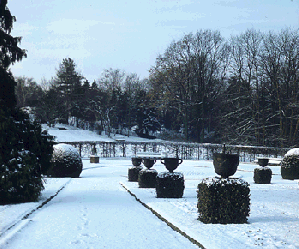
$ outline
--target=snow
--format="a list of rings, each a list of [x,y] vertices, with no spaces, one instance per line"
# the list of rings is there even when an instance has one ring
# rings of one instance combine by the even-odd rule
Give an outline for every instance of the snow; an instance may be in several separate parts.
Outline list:
[[[156,198],[155,189],[149,189],[139,188],[137,182],[127,182],[128,169],[132,166],[130,158],[101,158],[98,164],[83,160],[83,171],[79,178],[56,178],[46,179],[45,189],[39,202],[0,206],[0,248],[26,248],[130,248],[199,248],[181,234],[198,242],[206,248],[287,248],[292,249],[299,248],[299,197],[299,187],[297,181],[281,179],[279,166],[268,166],[273,172],[271,184],[255,184],[253,180],[253,172],[257,165],[249,163],[240,163],[238,169],[232,178],[239,178],[249,183],[251,192],[251,211],[248,220],[248,224],[204,224],[198,220],[197,205],[197,186],[203,179],[215,177],[212,161],[196,160],[186,160],[176,169],[184,175],[185,187],[183,198]],[[159,173],[168,171],[158,159],[153,168]]]
[[[168,178],[173,177],[175,179],[179,179],[184,177],[182,172],[172,172],[174,173],[168,172],[162,172],[158,174],[157,177],[162,178]]]
[[[299,148],[294,148],[290,150],[286,153],[285,157],[286,156],[295,155],[299,155]]]
[[[83,142],[87,141],[96,142],[114,142],[118,141],[135,142],[149,141],[150,142],[160,142],[163,140],[159,139],[149,139],[132,136],[129,137],[118,134],[111,134],[111,136],[105,135],[100,135],[95,132],[96,131],[81,130],[76,128],[72,126],[61,124],[56,124],[55,127],[50,127],[44,124],[43,123],[42,128],[43,130],[47,130],[50,135],[55,136],[55,141],[58,142]],[[65,130],[58,130],[60,129],[67,129]]]
[[[55,158],[62,158],[66,157],[70,159],[77,160],[81,160],[77,149],[74,147],[68,144],[62,143],[60,143],[53,146],[53,153],[55,156]]]

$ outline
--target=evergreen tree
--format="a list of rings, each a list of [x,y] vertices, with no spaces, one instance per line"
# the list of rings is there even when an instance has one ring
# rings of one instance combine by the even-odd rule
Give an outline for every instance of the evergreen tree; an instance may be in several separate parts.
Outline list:
[[[12,75],[9,69],[9,66],[20,60],[24,57],[26,57],[26,51],[18,47],[18,43],[21,41],[21,37],[11,37],[11,31],[13,26],[13,22],[17,19],[13,16],[12,16],[7,6],[7,0],[1,0],[0,3],[0,65],[0,107],[2,108],[6,107],[11,108],[15,107],[16,103],[16,98],[14,93],[14,89],[16,84]]]
[[[72,115],[77,116],[79,112],[78,109],[78,105],[82,97],[82,81],[83,77],[76,71],[76,65],[74,61],[70,58],[64,58],[62,62],[59,66],[59,68],[56,73],[55,84],[60,94],[60,98],[62,99],[63,103],[63,108],[59,107],[61,112],[64,114],[63,122],[68,123],[68,118]]]
[[[16,83],[10,71],[9,66],[26,56],[26,51],[18,47],[18,43],[21,41],[21,37],[12,37],[10,33],[14,22],[17,19],[12,15],[7,7],[7,0],[1,0],[0,3],[0,93],[0,204],[12,203],[13,202],[33,201],[37,199],[43,187],[41,175],[42,171],[47,171],[47,169],[41,167],[43,162],[43,166],[50,167],[50,161],[52,146],[48,141],[47,137],[42,138],[40,125],[29,120],[28,114],[22,112],[16,107],[16,103],[15,89]]]

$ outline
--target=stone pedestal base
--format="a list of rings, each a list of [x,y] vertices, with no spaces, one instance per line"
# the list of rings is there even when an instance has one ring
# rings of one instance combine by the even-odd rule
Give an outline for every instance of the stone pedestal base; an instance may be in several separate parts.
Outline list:
[[[99,163],[99,157],[97,156],[90,156],[90,163]]]

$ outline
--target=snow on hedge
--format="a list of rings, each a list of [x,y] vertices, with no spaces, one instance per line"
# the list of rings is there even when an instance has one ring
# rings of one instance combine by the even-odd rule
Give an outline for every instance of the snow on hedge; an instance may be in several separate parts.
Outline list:
[[[159,173],[157,177],[162,178],[176,178],[174,179],[182,178],[184,177],[183,173],[179,172],[163,172]]]
[[[295,155],[299,155],[299,148],[294,148],[290,150],[284,155],[286,156]]]
[[[81,159],[77,149],[71,145],[63,143],[59,143],[61,144],[54,145],[53,148],[53,154],[56,155],[54,156],[59,158],[66,157],[67,157],[74,160],[79,160]]]

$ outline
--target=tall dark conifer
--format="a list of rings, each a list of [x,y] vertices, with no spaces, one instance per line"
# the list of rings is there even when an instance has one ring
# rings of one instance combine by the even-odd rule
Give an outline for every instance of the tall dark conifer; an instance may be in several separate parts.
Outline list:
[[[59,68],[56,73],[55,83],[60,94],[60,96],[63,101],[63,108],[60,107],[62,112],[64,113],[64,118],[63,122],[68,123],[68,118],[72,115],[77,116],[78,112],[78,104],[82,98],[83,94],[82,93],[82,82],[83,78],[76,70],[76,65],[73,59],[69,58],[64,58],[62,62],[59,66]]]
[[[16,107],[16,103],[15,89],[16,83],[13,76],[10,71],[9,67],[26,56],[26,51],[18,47],[21,37],[11,37],[11,30],[16,19],[10,12],[7,6],[7,0],[0,0],[0,94],[0,204],[28,201],[35,201],[40,194],[43,187],[41,176],[42,171],[47,171],[46,167],[50,167],[50,163],[52,147],[47,138],[41,134],[41,125],[31,121],[28,114],[24,113]]]
[[[7,0],[1,0],[0,3],[0,90],[0,105],[1,109],[5,108],[3,107],[12,108],[16,106],[16,100],[14,90],[16,84],[14,79],[8,67],[26,56],[26,51],[17,46],[21,42],[21,37],[15,37],[11,36],[11,31],[13,26],[13,22],[17,19],[13,16],[12,16],[7,6]]]

